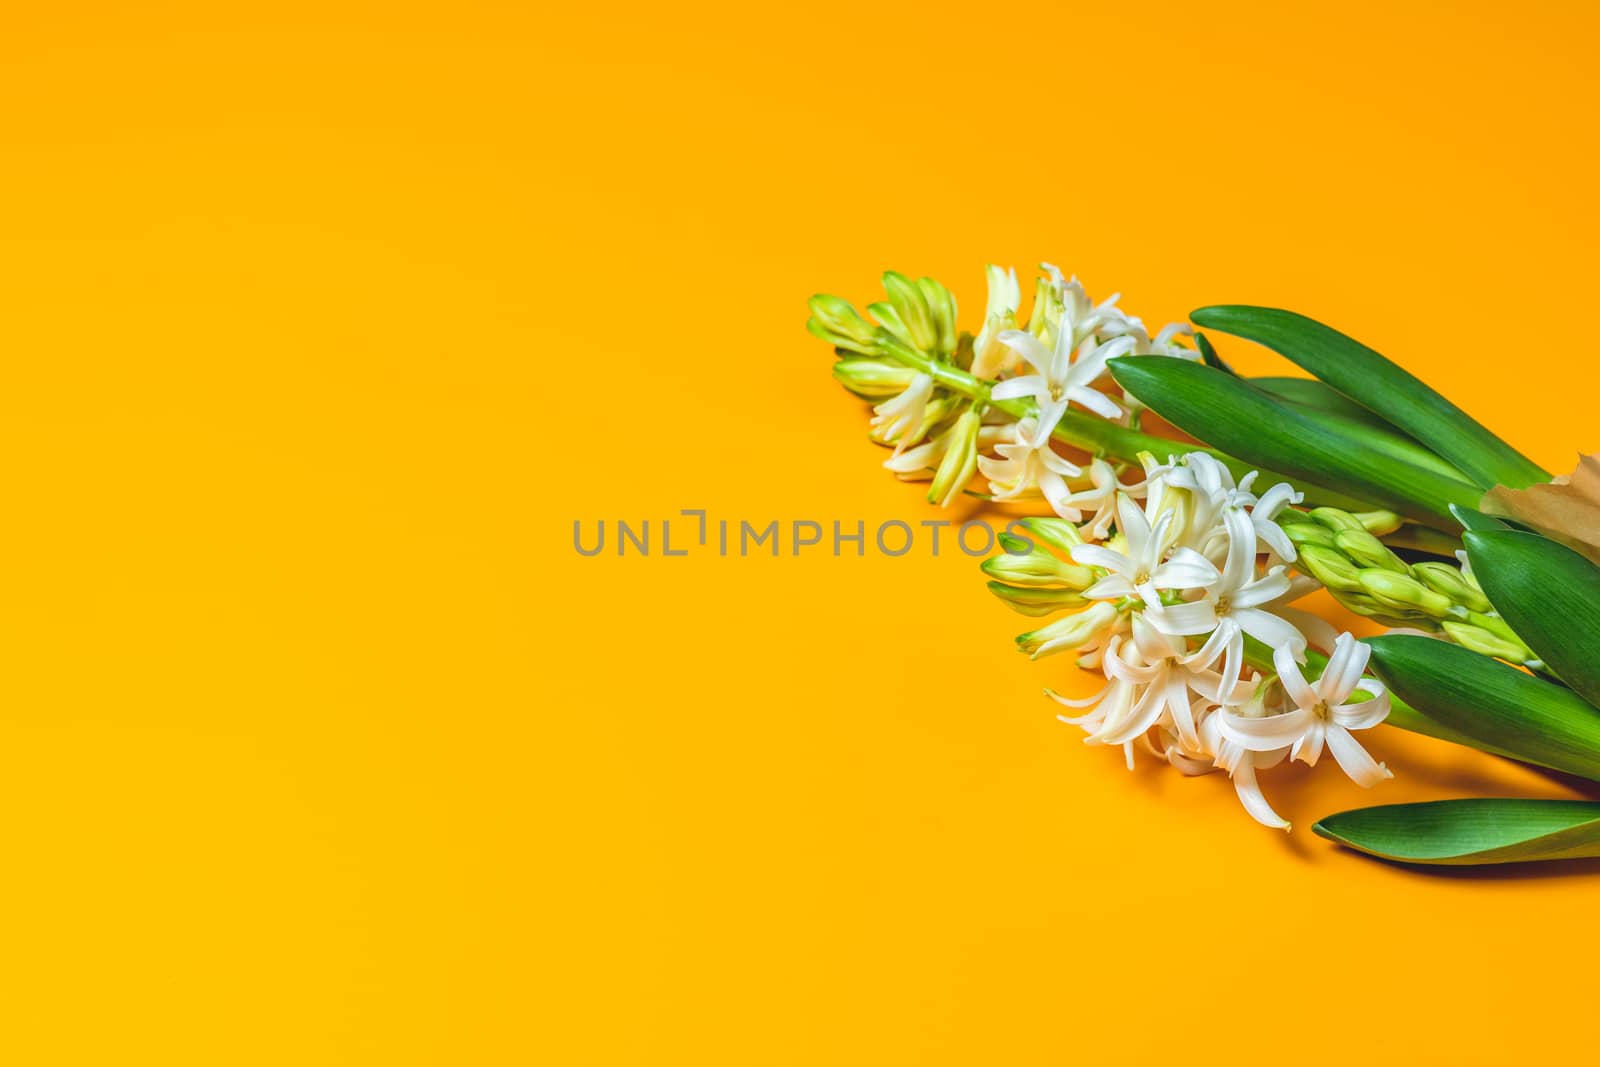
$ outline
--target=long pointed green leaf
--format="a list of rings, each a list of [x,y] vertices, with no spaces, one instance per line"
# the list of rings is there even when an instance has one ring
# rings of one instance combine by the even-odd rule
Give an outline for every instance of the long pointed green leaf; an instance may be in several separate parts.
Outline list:
[[[1482,743],[1479,747],[1560,771],[1600,781],[1600,711],[1569,690],[1462,647],[1422,636],[1388,635],[1369,639],[1371,669],[1401,698],[1428,717]]]
[[[1474,575],[1500,615],[1556,676],[1592,704],[1600,705],[1600,569],[1575,551],[1535,533],[1509,530],[1472,530],[1463,536]]]
[[[1417,378],[1382,355],[1339,332],[1302,315],[1279,309],[1235,305],[1206,307],[1191,313],[1196,324],[1251,340],[1276,351],[1363,406],[1379,414],[1468,475],[1482,489],[1502,484],[1517,488],[1548,481],[1551,476]]]
[[[1380,416],[1356,403],[1324,382],[1313,378],[1301,378],[1282,376],[1260,376],[1247,379],[1253,384],[1280,400],[1302,408],[1314,408],[1363,422],[1375,428],[1396,432],[1393,426]]]
[[[1391,429],[1376,427],[1363,420],[1353,419],[1334,411],[1310,408],[1288,401],[1286,405],[1302,417],[1319,424],[1330,431],[1392,458],[1422,469],[1429,470],[1467,485],[1472,483],[1459,470],[1410,438]]]
[[[1173,358],[1123,357],[1109,361],[1116,381],[1177,427],[1232,455],[1374,503],[1446,530],[1457,527],[1448,510],[1451,503],[1473,506],[1482,494],[1464,482],[1396,460],[1283,406],[1248,383],[1201,364]]]
[[[1477,865],[1600,856],[1600,803],[1581,801],[1478,798],[1368,807],[1335,814],[1316,823],[1313,828],[1318,835],[1372,855],[1401,862],[1440,865]]]

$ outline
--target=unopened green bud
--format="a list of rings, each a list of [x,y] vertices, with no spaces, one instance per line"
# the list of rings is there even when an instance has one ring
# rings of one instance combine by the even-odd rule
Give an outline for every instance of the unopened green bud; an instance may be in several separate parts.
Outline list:
[[[1529,662],[1537,658],[1534,654],[1503,618],[1495,614],[1467,611],[1467,622],[1495,635],[1503,641],[1518,648],[1520,652],[1519,662]]]
[[[1350,513],[1333,507],[1318,507],[1308,512],[1314,520],[1335,531],[1348,530],[1365,532],[1365,527],[1360,520]]]
[[[1399,574],[1407,573],[1407,565],[1375,537],[1364,529],[1355,530],[1346,529],[1335,532],[1335,546],[1359,565],[1365,568],[1379,568]]]
[[[1430,561],[1413,564],[1410,569],[1412,575],[1422,581],[1432,589],[1471,611],[1484,612],[1491,610],[1491,604],[1481,591],[1465,579],[1459,569],[1443,562]]]
[[[1391,511],[1379,510],[1366,512],[1354,513],[1353,517],[1357,519],[1368,533],[1379,536],[1391,533],[1399,529],[1404,520],[1397,514]]]
[[[1453,604],[1450,599],[1430,589],[1421,582],[1407,575],[1374,568],[1366,568],[1359,573],[1363,591],[1384,605],[1403,611],[1417,611],[1434,618],[1446,618]]]
[[[1022,525],[1041,540],[1060,551],[1070,554],[1071,549],[1084,542],[1082,536],[1075,524],[1067,520],[1056,517],[1031,517],[1021,521]]]
[[[1032,617],[1042,617],[1073,607],[1081,606],[1085,601],[1077,591],[1064,588],[1026,587],[1008,585],[997,581],[990,581],[986,585],[992,593],[1018,613]]]
[[[946,434],[947,445],[945,453],[935,474],[927,499],[938,506],[947,507],[970,482],[977,468],[977,440],[982,418],[975,409],[969,408]]]
[[[1313,520],[1282,524],[1282,528],[1292,543],[1301,548],[1308,546],[1318,546],[1335,551],[1335,532]]]
[[[1374,618],[1389,625],[1403,625],[1422,620],[1423,616],[1418,613],[1398,610],[1363,592],[1351,592],[1339,591],[1334,594],[1339,603],[1354,613],[1366,617]]]
[[[1523,663],[1529,658],[1526,649],[1476,625],[1447,619],[1442,624],[1443,629],[1456,643],[1475,652],[1516,663]]]
[[[917,373],[914,369],[896,364],[864,359],[842,359],[834,364],[833,375],[844,387],[859,397],[869,400],[879,400],[891,398],[903,392],[916,377]]]
[[[1081,612],[1065,617],[1038,630],[1020,635],[1016,638],[1019,648],[1035,659],[1058,652],[1078,649],[1099,637],[1112,625],[1118,614],[1116,607],[1107,601],[1098,601]]]
[[[930,311],[934,328],[937,352],[942,358],[950,358],[956,350],[958,342],[957,307],[953,294],[934,278],[925,277],[918,280],[917,285]]]
[[[892,305],[904,327],[903,337],[918,350],[928,354],[934,351],[938,338],[932,312],[922,292],[912,280],[898,272],[890,271],[883,275],[883,284]],[[891,325],[875,310],[878,305],[874,305],[873,312],[887,326]]]
[[[1360,593],[1363,588],[1360,581],[1360,571],[1350,560],[1336,550],[1315,544],[1308,544],[1300,548],[1296,565],[1330,589],[1340,592]]]
[[[1088,568],[1063,561],[1040,546],[1006,533],[1000,533],[997,538],[1005,553],[987,560],[981,566],[982,571],[991,578],[1013,585],[1029,587],[1063,587],[1082,591],[1094,582],[1094,575]]]
[[[817,294],[810,299],[809,304],[812,315],[807,324],[808,330],[833,346],[865,355],[873,355],[877,350],[876,329],[861,316],[850,303],[838,297],[825,294]]]

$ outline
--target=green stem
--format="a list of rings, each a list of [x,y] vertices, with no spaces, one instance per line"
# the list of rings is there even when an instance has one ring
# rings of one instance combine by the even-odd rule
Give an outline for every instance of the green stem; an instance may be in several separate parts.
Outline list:
[[[1057,440],[1095,455],[1107,455],[1135,465],[1141,452],[1147,452],[1163,460],[1170,456],[1197,451],[1206,452],[1228,467],[1237,479],[1259,468],[1209,446],[1169,439],[1123,427],[1103,419],[1070,410],[1064,413],[1051,435]],[[958,367],[909,350],[905,345],[888,345],[886,355],[932,378],[935,383],[976,401],[988,404],[1020,420],[1037,413],[1037,405],[1029,399],[994,400],[990,394],[994,383],[976,377]],[[1286,481],[1304,493],[1308,503],[1333,506],[1356,512],[1374,510],[1371,505],[1312,484],[1262,469],[1258,476],[1267,484]]]

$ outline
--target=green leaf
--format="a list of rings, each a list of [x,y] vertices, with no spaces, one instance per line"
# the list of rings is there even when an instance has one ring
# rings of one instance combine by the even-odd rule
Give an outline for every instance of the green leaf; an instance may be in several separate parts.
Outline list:
[[[1456,468],[1410,438],[1390,428],[1379,428],[1364,420],[1350,418],[1337,412],[1305,407],[1299,404],[1287,403],[1288,407],[1302,417],[1321,425],[1326,429],[1390,457],[1420,468],[1428,470],[1470,486],[1472,482]]]
[[[1600,570],[1574,550],[1534,533],[1509,530],[1471,530],[1463,534],[1473,574],[1499,614],[1554,675],[1591,703],[1600,705],[1600,576]]]
[[[1282,401],[1297,407],[1321,410],[1363,422],[1375,428],[1395,432],[1394,427],[1380,416],[1356,403],[1327,384],[1316,379],[1278,376],[1249,377],[1251,383]]]
[[[1209,340],[1203,333],[1196,332],[1194,336],[1197,349],[1206,365],[1231,374],[1237,373],[1222,360]]]
[[[1502,484],[1517,488],[1548,481],[1551,476],[1410,373],[1377,352],[1331,328],[1296,313],[1278,309],[1235,305],[1201,308],[1190,316],[1197,324],[1255,341],[1285,356],[1343,394],[1380,415],[1468,475],[1482,489]]]
[[[1335,814],[1316,823],[1313,828],[1318,835],[1372,855],[1401,862],[1437,865],[1476,865],[1600,856],[1600,803],[1585,801],[1478,798],[1368,807]]]
[[[1232,455],[1256,464],[1365,500],[1442,529],[1457,527],[1447,508],[1453,503],[1473,506],[1482,495],[1475,487],[1431,470],[1420,468],[1370,448],[1362,441],[1298,414],[1247,382],[1197,363],[1171,358],[1120,357],[1109,364],[1117,382],[1179,428]]]
[[[1366,640],[1372,650],[1371,669],[1399,697],[1433,721],[1441,723],[1474,740],[1484,750],[1595,780],[1600,780],[1600,711],[1567,689],[1460,646],[1422,636],[1388,635]]]
[[[1506,530],[1511,528],[1508,523],[1496,517],[1487,515],[1475,509],[1458,505],[1451,505],[1451,512],[1466,530]]]

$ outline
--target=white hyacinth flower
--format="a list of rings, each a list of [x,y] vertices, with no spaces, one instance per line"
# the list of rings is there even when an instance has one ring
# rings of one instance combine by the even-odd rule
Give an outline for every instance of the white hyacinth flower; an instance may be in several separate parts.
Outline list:
[[[870,422],[870,431],[881,441],[894,444],[897,456],[910,444],[912,435],[922,426],[929,402],[933,394],[933,379],[925,374],[918,374],[901,394],[874,406],[874,416]]]
[[[1035,490],[1041,493],[1060,517],[1071,519],[1061,512],[1070,493],[1066,478],[1079,476],[1083,470],[1051,449],[1050,431],[1032,416],[1013,424],[1011,440],[993,446],[1000,459],[980,455],[977,460],[979,472],[988,480],[991,494],[998,500],[1015,499]]]
[[[1144,496],[1153,475],[1147,471],[1145,477],[1134,483],[1120,483],[1113,465],[1096,456],[1091,462],[1089,470],[1090,487],[1072,492],[1063,502],[1064,510],[1074,511],[1075,515],[1064,516],[1075,522],[1082,522],[1083,511],[1094,512],[1080,531],[1087,537],[1102,541],[1109,535],[1111,526],[1116,519],[1119,494],[1140,498]]]
[[[1087,599],[1118,599],[1139,596],[1153,609],[1162,604],[1157,590],[1183,590],[1204,589],[1218,581],[1221,576],[1215,566],[1197,552],[1181,547],[1168,554],[1168,531],[1174,516],[1172,511],[1163,512],[1152,527],[1141,508],[1126,494],[1118,498],[1118,528],[1126,544],[1124,551],[1117,551],[1102,545],[1081,544],[1073,547],[1070,554],[1075,563],[1102,568],[1109,572],[1081,594]]]
[[[1230,692],[1243,670],[1243,637],[1247,634],[1275,649],[1286,646],[1297,657],[1304,649],[1307,639],[1293,624],[1268,609],[1292,589],[1282,566],[1273,567],[1263,576],[1257,577],[1255,532],[1246,513],[1233,507],[1223,513],[1230,544],[1220,580],[1204,587],[1201,598],[1171,606],[1150,607],[1151,621],[1160,629],[1175,636],[1209,634],[1207,640],[1190,658],[1199,670],[1208,668],[1221,657],[1222,690]]]
[[[1165,720],[1173,726],[1183,746],[1193,749],[1200,744],[1191,710],[1191,688],[1195,674],[1183,663],[1188,649],[1183,641],[1160,632],[1140,615],[1134,615],[1132,621],[1132,645],[1137,659],[1124,658],[1119,651],[1108,649],[1104,658],[1104,671],[1111,679],[1125,679],[1144,687],[1144,691],[1123,722],[1103,726],[1095,739],[1108,744],[1120,744],[1143,735],[1160,721]]]
[[[1375,761],[1352,735],[1352,731],[1373,727],[1384,721],[1390,709],[1390,696],[1381,682],[1362,678],[1371,650],[1348,633],[1341,634],[1321,676],[1314,682],[1307,682],[1292,650],[1285,646],[1275,649],[1274,662],[1283,691],[1296,708],[1281,714],[1255,719],[1223,712],[1222,734],[1252,752],[1269,752],[1288,746],[1293,758],[1315,766],[1325,744],[1341,768],[1356,783],[1367,788],[1393,776],[1384,764]],[[1374,695],[1354,703],[1345,703],[1358,687]]]
[[[999,336],[1000,342],[1017,352],[1036,373],[1003,380],[992,388],[991,395],[996,401],[1030,398],[1037,402],[1040,423],[1053,430],[1072,401],[1108,419],[1121,416],[1121,407],[1091,385],[1103,374],[1107,359],[1127,353],[1132,342],[1123,338],[1100,343],[1091,336],[1075,349],[1071,345],[1072,333],[1064,316],[1054,349],[1048,349],[1030,333],[1018,330],[1003,331]]]

